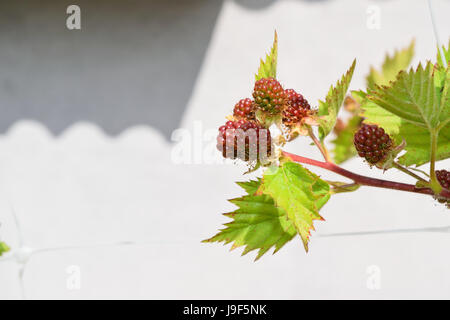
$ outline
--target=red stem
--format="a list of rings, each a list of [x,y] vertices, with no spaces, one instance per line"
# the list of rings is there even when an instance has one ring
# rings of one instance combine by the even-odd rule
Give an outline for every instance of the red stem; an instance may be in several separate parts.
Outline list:
[[[434,192],[429,188],[418,188],[414,185],[391,181],[384,180],[380,179],[372,178],[354,173],[342,168],[332,163],[318,161],[316,160],[304,157],[286,152],[283,151],[283,155],[290,158],[296,162],[312,165],[334,172],[340,175],[348,178],[361,185],[383,188],[398,190],[423,194],[434,195]],[[446,198],[450,198],[450,191],[446,190],[443,190],[440,195]]]

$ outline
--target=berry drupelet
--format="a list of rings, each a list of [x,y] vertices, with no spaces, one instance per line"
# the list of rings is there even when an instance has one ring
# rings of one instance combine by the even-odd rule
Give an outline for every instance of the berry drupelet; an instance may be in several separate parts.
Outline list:
[[[354,144],[357,151],[360,157],[364,157],[370,164],[375,164],[385,159],[386,156],[391,149],[393,144],[391,139],[388,134],[385,133],[384,129],[374,125],[363,124],[359,130],[355,133],[354,138]]]
[[[224,157],[234,159],[238,158],[245,161],[251,161],[256,160],[264,162],[271,153],[272,142],[271,140],[270,131],[264,128],[255,121],[239,120],[237,121],[227,121],[226,124],[219,128],[219,134],[217,138],[217,149],[221,152]]]
[[[255,104],[253,100],[248,98],[244,98],[246,99],[241,99],[235,106],[234,108],[233,115],[236,119],[241,119],[254,120],[255,118]]]
[[[286,102],[286,94],[280,83],[276,79],[272,78],[263,78],[255,82],[253,97],[255,101],[258,108],[265,112],[272,114],[277,114],[282,109]]]
[[[282,120],[284,125],[289,126],[294,125],[301,122],[301,120],[307,116],[311,109],[311,108],[307,100],[303,96],[292,89],[286,89],[285,92],[287,104],[283,112],[283,116]]]
[[[443,188],[450,190],[450,171],[444,170],[444,169],[442,170],[438,170],[436,171],[436,175],[437,179]]]

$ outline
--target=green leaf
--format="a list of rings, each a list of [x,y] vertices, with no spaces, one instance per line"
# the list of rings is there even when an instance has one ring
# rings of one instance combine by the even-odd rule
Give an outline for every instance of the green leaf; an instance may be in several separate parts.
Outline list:
[[[441,74],[443,79],[441,87],[438,87],[438,89],[441,93],[440,106],[440,118],[439,116],[440,124],[440,128],[441,128],[448,125],[446,124],[450,124],[450,66],[448,66],[446,70],[442,70]]]
[[[361,106],[362,112],[362,116],[365,118],[364,123],[370,123],[380,125],[394,139],[397,144],[401,143],[403,139],[406,141],[405,154],[398,159],[400,163],[407,166],[415,165],[419,166],[430,161],[430,134],[429,129],[422,126],[418,126],[384,109],[372,101],[367,99],[367,95],[361,91],[352,91],[353,96]],[[450,157],[450,126],[442,126],[439,134],[436,160],[442,160]],[[448,100],[442,99],[440,119],[449,118],[448,113]],[[442,93],[442,97],[446,96]],[[440,125],[444,123],[442,120]]]
[[[414,55],[414,50],[415,44],[414,39],[409,46],[399,51],[395,51],[392,57],[386,54],[385,59],[380,70],[379,71],[372,67],[371,67],[369,75],[366,78],[368,88],[373,89],[375,88],[375,85],[388,85],[390,81],[395,80],[396,76],[400,71],[405,69],[409,66]]]
[[[356,63],[356,58],[352,64],[348,71],[342,76],[341,80],[337,82],[335,86],[331,86],[327,95],[325,101],[319,101],[318,119],[319,125],[319,138],[323,141],[326,136],[331,132],[334,127],[336,123],[337,115],[342,104],[351,81],[354,70]]]
[[[265,61],[261,59],[260,66],[258,70],[257,74],[255,74],[255,79],[256,81],[263,78],[270,78],[268,77],[276,78],[277,70],[277,64],[278,44],[278,40],[277,33],[275,30],[273,45],[270,51],[266,56],[266,57]]]
[[[0,241],[0,256],[1,256],[5,253],[9,251],[10,249],[5,243]]]
[[[399,133],[400,127],[402,123],[402,119],[401,118],[382,108],[375,103],[367,99],[367,94],[362,91],[352,91],[352,95],[359,104],[362,111],[362,115],[365,120],[364,122],[367,123],[377,124],[382,127],[386,132],[392,136],[397,136]]]
[[[245,190],[248,194],[249,195],[254,195],[257,191],[260,186],[261,182],[261,178],[257,178],[257,180],[252,180],[244,182],[236,182],[236,184],[237,184]]]
[[[274,200],[276,205],[285,211],[289,220],[293,223],[297,231],[301,237],[306,251],[308,251],[308,243],[310,235],[310,231],[314,229],[313,220],[323,220],[319,213],[320,208],[327,202],[330,197],[330,188],[329,184],[322,180],[316,175],[303,167],[299,164],[292,162],[286,162],[279,167],[267,169],[263,177],[262,184],[258,193],[269,195]]]
[[[242,197],[229,200],[239,208],[233,212],[224,215],[234,220],[224,225],[227,227],[223,229],[217,234],[211,238],[202,242],[225,242],[225,245],[233,241],[232,249],[242,246],[245,246],[242,256],[253,250],[259,249],[256,259],[257,260],[268,251],[271,247],[275,248],[274,253],[280,249],[297,234],[296,230],[292,222],[286,219],[286,213],[282,208],[276,207],[272,198],[266,195],[253,195],[262,183],[260,179],[256,181],[242,182],[238,183],[249,194]]]
[[[338,133],[336,138],[332,142],[335,146],[333,151],[334,159],[337,164],[340,164],[355,156],[357,154],[356,150],[354,146],[353,139],[354,134],[360,126],[362,119],[359,115],[355,115],[348,122],[344,129]]]
[[[407,142],[405,150],[408,151],[398,159],[400,163],[407,166],[415,165],[419,166],[430,161],[430,154],[431,150],[430,145],[430,133],[427,129],[415,126],[406,122],[401,125],[398,137],[403,138]],[[443,160],[450,157],[450,126],[447,126],[440,130],[437,145],[436,160]]]
[[[407,72],[401,71],[398,75],[396,81],[392,82],[390,86],[378,86],[374,89],[369,91],[368,99],[372,101],[386,110],[415,125],[427,128],[431,130],[435,129],[439,124],[440,114],[440,95],[439,88],[435,87],[433,72],[433,66],[429,61],[424,69],[420,63],[416,70],[411,69]]]

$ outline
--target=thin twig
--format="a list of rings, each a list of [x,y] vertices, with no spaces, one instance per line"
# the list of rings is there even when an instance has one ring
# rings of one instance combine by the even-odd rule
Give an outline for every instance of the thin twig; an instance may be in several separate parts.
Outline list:
[[[423,182],[428,183],[428,181],[427,181],[421,177],[410,171],[406,168],[396,162],[393,162],[393,166],[397,169],[405,173],[418,180]]]
[[[310,126],[308,126],[308,133],[310,137],[313,141],[314,143],[320,151],[326,162],[332,163],[333,162],[330,157],[328,151],[324,145],[318,140]]]

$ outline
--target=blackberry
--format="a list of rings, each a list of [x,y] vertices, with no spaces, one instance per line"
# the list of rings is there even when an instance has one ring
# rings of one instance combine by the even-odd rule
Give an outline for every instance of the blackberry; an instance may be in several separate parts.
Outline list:
[[[303,96],[292,89],[286,89],[285,92],[287,104],[286,108],[283,111],[283,123],[288,126],[300,123],[303,118],[307,116],[311,108],[307,100]]]
[[[244,98],[246,99],[242,99],[235,105],[234,109],[233,114],[235,118],[240,119],[254,120],[255,118],[255,104],[253,100],[248,98]]]
[[[276,79],[272,78],[263,78],[255,82],[253,97],[256,103],[257,107],[263,111],[271,114],[275,114],[279,112],[285,104],[286,100],[286,94],[280,83]]]
[[[392,146],[392,141],[389,135],[385,133],[384,129],[374,125],[362,124],[361,128],[355,133],[354,138],[354,144],[358,153],[360,157],[364,157],[370,164],[375,164],[383,160],[386,156],[390,150]]]
[[[242,120],[236,121],[227,121],[226,124],[219,128],[219,134],[217,138],[217,148],[222,154],[226,158],[234,159],[238,158],[245,161],[253,161],[255,160],[264,162],[271,153],[272,145],[270,131],[264,128],[258,123],[254,121]]]
[[[444,170],[438,170],[436,171],[436,175],[437,179],[443,188],[448,189],[450,190],[450,171]]]

